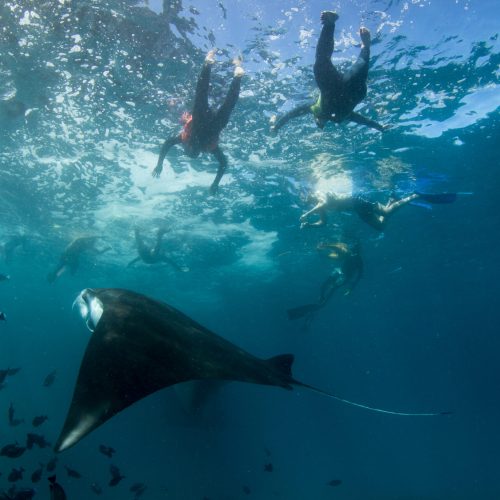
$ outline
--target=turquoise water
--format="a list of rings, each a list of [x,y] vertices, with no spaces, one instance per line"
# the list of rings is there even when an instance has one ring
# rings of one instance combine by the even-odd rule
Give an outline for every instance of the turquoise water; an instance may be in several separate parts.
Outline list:
[[[0,308],[8,317],[0,326],[0,369],[22,368],[6,379],[0,394],[0,408],[4,408],[0,444],[25,443],[27,432],[41,433],[53,444],[61,429],[90,332],[71,307],[76,295],[85,287],[124,287],[168,302],[227,339],[261,357],[290,352],[295,353],[294,375],[300,380],[368,405],[404,411],[454,411],[451,416],[431,418],[394,417],[347,406],[310,392],[229,383],[214,395],[198,415],[187,415],[175,391],[170,388],[137,403],[58,456],[57,477],[71,499],[93,499],[92,482],[103,487],[101,498],[134,498],[129,486],[142,481],[147,487],[142,498],[208,499],[499,499],[498,317],[496,306],[499,289],[498,237],[500,224],[497,207],[500,87],[497,1],[407,1],[176,1],[135,6],[133,1],[4,1],[0,7],[0,243],[19,233],[28,238],[0,268],[11,279],[0,283]],[[268,134],[268,119],[315,94],[312,65],[322,9],[339,10],[334,63],[349,64],[356,56],[360,23],[372,30],[373,44],[367,96],[359,111],[392,127],[385,135],[358,126],[329,124],[322,132],[306,117],[293,121],[274,138]],[[217,166],[207,154],[192,161],[177,148],[169,153],[161,179],[151,177],[162,141],[179,131],[181,112],[190,109],[196,79],[206,52],[215,45],[217,51],[211,94],[218,103],[229,85],[233,58],[242,55],[245,71],[240,98],[220,142],[230,161],[217,196],[207,194]],[[454,205],[409,205],[393,216],[382,236],[350,214],[333,215],[325,229],[299,230],[299,216],[310,208],[306,195],[316,190],[363,193],[382,202],[392,193],[417,190],[461,192]],[[308,326],[287,320],[285,309],[315,300],[333,265],[315,251],[318,243],[347,237],[361,240],[366,273],[350,296],[336,295]],[[31,473],[54,456],[51,450],[34,448],[15,460],[0,456],[0,492],[11,487],[8,476],[13,467],[26,469],[17,487],[35,487],[37,498],[49,498],[46,470],[41,481],[32,486]],[[84,255],[76,275],[65,274],[52,285],[46,279],[68,242],[81,235],[101,235],[100,247],[111,246],[104,255]],[[158,226],[168,226],[163,248],[190,272],[180,273],[167,266],[127,265],[136,255],[133,229],[137,226],[152,243]],[[127,477],[116,487],[108,487],[110,462]],[[11,402],[22,424],[10,427],[7,416]],[[117,449],[112,461],[98,452],[100,443]],[[49,420],[36,430],[30,424],[35,415],[49,415]],[[43,387],[44,378],[56,369],[54,385]],[[80,471],[82,479],[69,477],[64,466]]]

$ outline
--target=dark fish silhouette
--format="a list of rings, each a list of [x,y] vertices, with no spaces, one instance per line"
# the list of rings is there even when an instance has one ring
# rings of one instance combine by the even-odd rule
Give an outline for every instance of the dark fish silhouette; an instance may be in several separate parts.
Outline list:
[[[69,477],[78,478],[78,479],[82,477],[82,475],[77,471],[66,466],[63,466],[66,468],[67,474]]]
[[[16,419],[14,415],[15,415],[15,410],[12,403],[11,401],[8,412],[9,425],[13,427],[15,427],[19,425],[24,422],[24,419]]]
[[[72,446],[93,430],[121,411],[137,401],[163,388],[182,382],[194,380],[216,380],[237,381],[281,387],[290,390],[295,386],[304,387],[338,400],[377,411],[400,414],[353,403],[298,381],[292,377],[291,368],[294,359],[293,355],[287,354],[265,360],[257,358],[212,332],[171,306],[130,291],[118,289],[84,289],[75,302],[89,329],[93,331],[81,364],[71,404],[61,433],[55,445],[55,451],[60,452]]]
[[[27,436],[27,442],[26,446],[28,449],[32,449],[34,445],[36,445],[40,448],[45,448],[51,445],[50,444],[50,443],[46,441],[45,437],[42,435],[37,434],[33,433],[28,433]]]
[[[6,321],[7,317],[5,313],[4,312],[0,312],[0,320],[2,321]]]
[[[51,500],[66,500],[67,498],[66,494],[64,490],[60,484],[56,481],[56,476],[54,475],[48,478],[49,481],[50,497]]]
[[[12,443],[14,444],[9,444],[4,446],[0,451],[0,456],[5,456],[9,458],[17,458],[21,456],[26,450],[26,448],[20,446],[16,443]]]
[[[94,483],[91,484],[91,490],[97,495],[101,495],[103,490],[102,489],[99,484],[98,484],[94,482]]]
[[[54,383],[56,374],[56,370],[55,370],[51,372],[45,377],[43,384],[44,387],[50,387]]]
[[[268,463],[264,465],[264,471],[269,472],[273,472],[274,468],[272,463]]]
[[[334,487],[338,486],[342,484],[342,480],[338,479],[333,479],[327,483],[328,485]]]
[[[251,494],[251,490],[248,486],[244,485],[246,486],[243,486],[243,491],[246,495],[250,495]]]
[[[143,495],[147,488],[145,484],[143,483],[135,483],[130,487],[130,491],[134,493],[134,499],[138,499],[139,498]]]
[[[12,376],[16,374],[20,371],[20,368],[13,369],[9,368],[7,369],[0,369],[0,389],[7,376]]]
[[[7,493],[2,493],[0,496],[0,500],[30,500],[34,497],[35,493],[36,493],[34,489],[30,488],[26,488],[18,489],[14,486],[12,486]]]
[[[116,486],[121,480],[125,478],[125,476],[121,475],[120,470],[115,465],[111,465],[110,468],[111,478],[109,482],[109,486]]]
[[[47,464],[46,469],[49,472],[53,472],[56,468],[57,463],[58,459],[55,455]]]
[[[16,482],[23,479],[23,474],[25,470],[24,468],[20,467],[19,469],[13,468],[8,476],[8,481],[11,482]]]
[[[8,275],[7,275],[0,273],[0,282],[2,281],[6,281],[10,280],[10,276]]]
[[[135,483],[128,489],[132,492],[136,492],[140,490],[145,489],[146,487],[144,483]]]
[[[100,445],[99,447],[99,451],[104,455],[110,458],[112,458],[112,457],[115,452],[115,450],[111,447],[103,445]]]
[[[36,483],[40,481],[43,471],[43,465],[39,465],[41,466],[33,472],[31,476],[31,481],[34,483]]]
[[[47,420],[48,420],[48,417],[44,415],[40,415],[42,416],[35,416],[32,421],[32,425],[35,427],[39,427],[40,426]]]

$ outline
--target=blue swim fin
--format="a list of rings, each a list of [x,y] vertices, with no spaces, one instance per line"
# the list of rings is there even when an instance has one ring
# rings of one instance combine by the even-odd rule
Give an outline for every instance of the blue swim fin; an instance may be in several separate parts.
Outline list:
[[[428,193],[416,192],[419,196],[419,198],[430,203],[437,204],[446,204],[455,202],[457,195],[456,193]]]
[[[296,308],[288,309],[287,312],[288,318],[291,320],[295,320],[303,317],[309,314],[317,311],[321,307],[317,304],[307,304],[307,305],[295,307]]]

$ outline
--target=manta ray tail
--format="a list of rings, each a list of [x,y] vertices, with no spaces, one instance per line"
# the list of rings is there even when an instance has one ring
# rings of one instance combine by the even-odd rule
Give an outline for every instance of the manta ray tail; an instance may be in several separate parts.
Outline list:
[[[285,382],[279,385],[285,388],[291,390],[293,385],[303,387],[320,394],[344,403],[353,406],[380,413],[402,416],[434,416],[451,414],[451,412],[405,412],[382,409],[351,401],[333,394],[329,393],[310,385],[295,380],[292,375],[292,367],[294,360],[294,354],[283,354],[268,359],[267,362],[277,371],[281,374]]]
[[[400,416],[432,416],[447,415],[453,413],[448,411],[442,412],[416,412],[418,413],[395,411],[389,410],[373,407],[359,403],[348,400],[306,384],[300,382],[294,381],[293,383],[296,385],[301,386],[328,397],[339,401],[352,406],[358,407],[372,411],[380,413],[395,415]]]

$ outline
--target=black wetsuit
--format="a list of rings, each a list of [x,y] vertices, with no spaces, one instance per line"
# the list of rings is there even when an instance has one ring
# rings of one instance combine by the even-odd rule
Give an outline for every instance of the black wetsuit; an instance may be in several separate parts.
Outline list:
[[[163,236],[167,231],[161,227],[158,231],[155,245],[152,249],[147,245],[141,236],[139,231],[136,227],[135,232],[135,237],[137,249],[139,256],[134,259],[126,266],[129,267],[141,260],[147,264],[168,263],[178,271],[182,271],[182,268],[176,264],[173,260],[166,256],[161,250]]]
[[[79,266],[79,260],[82,253],[90,251],[93,251],[100,254],[108,251],[110,247],[100,250],[95,250],[95,244],[100,237],[95,236],[88,237],[81,237],[74,240],[69,244],[61,255],[57,266],[54,271],[50,272],[47,277],[48,281],[52,283],[66,270],[69,270],[72,275],[75,274]]]
[[[320,290],[320,297],[317,303],[303,305],[287,310],[288,317],[292,320],[307,316],[311,319],[312,315],[326,305],[336,290],[342,287],[346,287],[346,291],[349,292],[354,288],[362,276],[363,272],[363,261],[358,250],[347,247],[345,250],[342,246],[334,245],[328,245],[323,248],[326,249],[331,248],[334,253],[338,255],[335,257],[341,260],[340,265],[322,284]]]
[[[275,131],[283,126],[291,119],[312,112],[319,127],[323,128],[327,121],[333,121],[337,123],[347,120],[383,131],[384,127],[378,123],[355,112],[354,108],[366,97],[370,50],[368,46],[363,46],[357,60],[347,72],[341,73],[333,64],[331,60],[334,47],[334,37],[335,23],[324,23],[317,45],[314,72],[315,79],[320,91],[320,98],[315,102],[309,102],[298,106],[278,119],[273,127]]]
[[[225,100],[216,112],[210,107],[208,101],[209,84],[212,64],[205,62],[197,82],[195,100],[192,113],[191,130],[188,138],[184,139],[182,134],[167,139],[161,149],[158,162],[153,174],[155,177],[160,175],[164,158],[171,147],[177,144],[183,144],[185,153],[192,158],[196,158],[202,151],[207,151],[213,154],[219,164],[217,173],[210,190],[215,192],[227,166],[227,159],[218,145],[219,135],[226,126],[238,99],[241,85],[241,77],[234,77]]]
[[[367,200],[361,196],[356,196],[353,200],[353,208],[360,218],[362,220],[373,228],[379,231],[383,231],[385,227],[387,214],[381,210],[382,205],[380,203]]]

